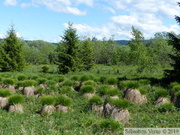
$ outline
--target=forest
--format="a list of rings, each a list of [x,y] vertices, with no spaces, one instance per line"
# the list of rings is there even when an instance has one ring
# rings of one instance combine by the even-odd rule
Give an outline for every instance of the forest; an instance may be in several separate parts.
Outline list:
[[[0,41],[0,122],[0,134],[5,135],[13,134],[14,135],[42,135],[46,134],[51,135],[78,135],[82,134],[113,135],[120,135],[124,133],[124,128],[180,128],[180,117],[179,113],[180,103],[180,81],[179,77],[180,73],[180,35],[173,32],[161,32],[155,33],[151,39],[144,39],[143,33],[132,25],[131,31],[132,39],[123,46],[114,40],[113,36],[109,39],[104,38],[100,41],[95,37],[79,37],[71,22],[68,27],[57,44],[47,42],[42,40],[26,41],[16,36],[16,32],[13,25],[9,29],[5,38]],[[175,18],[180,24],[180,17],[176,16]]]

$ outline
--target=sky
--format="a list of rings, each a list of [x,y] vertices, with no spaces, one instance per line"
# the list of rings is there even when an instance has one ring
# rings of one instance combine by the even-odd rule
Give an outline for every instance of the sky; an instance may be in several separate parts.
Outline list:
[[[77,30],[77,33],[80,38],[87,37],[95,37],[100,40],[104,38],[108,39],[113,37],[116,40],[127,40],[131,39],[131,30],[132,26],[141,31],[146,39],[153,38],[154,34],[158,32],[170,32],[172,31],[179,35],[180,31],[180,26],[175,20],[175,15],[180,16],[180,8],[177,4],[178,0],[0,0],[0,38],[6,38],[7,32],[10,28],[11,24],[13,24],[18,36],[25,40],[42,40],[50,42],[60,42],[62,36],[67,28],[69,22],[73,23],[73,27]]]

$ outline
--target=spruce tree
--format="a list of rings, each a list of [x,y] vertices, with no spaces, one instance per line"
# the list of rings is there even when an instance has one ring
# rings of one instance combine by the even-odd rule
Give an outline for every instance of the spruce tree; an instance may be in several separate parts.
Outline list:
[[[60,45],[61,50],[60,48],[58,54],[58,61],[57,61],[59,72],[60,73],[64,74],[69,72],[71,71],[75,71],[77,69],[78,65],[77,48],[77,44],[79,39],[76,33],[76,30],[73,28],[71,23],[70,22],[67,31],[66,29],[63,36],[62,37],[62,41]]]
[[[173,63],[171,63],[171,64],[173,68],[172,70],[166,70],[165,75],[167,76],[165,77],[169,79],[169,81],[175,81],[180,82],[180,38],[174,34],[170,33],[169,34],[169,44],[172,45],[175,53],[174,55],[170,55],[170,57],[173,61]],[[179,16],[175,16],[176,21],[180,24],[180,18]],[[180,6],[180,2],[178,2],[179,7]]]
[[[23,56],[22,50],[23,44],[21,40],[20,42],[20,38],[19,40],[16,35],[16,31],[14,29],[12,25],[11,28],[7,33],[8,36],[3,40],[0,46],[0,65],[1,71],[20,71],[24,68],[25,64],[25,60]]]

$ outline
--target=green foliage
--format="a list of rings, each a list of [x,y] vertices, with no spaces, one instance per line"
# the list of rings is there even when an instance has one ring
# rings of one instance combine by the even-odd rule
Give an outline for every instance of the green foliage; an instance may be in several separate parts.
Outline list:
[[[101,106],[103,105],[103,101],[102,98],[96,95],[92,97],[89,99],[89,101],[90,105],[94,105],[93,104]]]
[[[179,91],[175,93],[176,96],[179,100],[180,98],[180,91]]]
[[[101,76],[99,79],[99,80],[101,83],[105,83],[107,79],[107,76]]]
[[[73,86],[74,83],[75,82],[69,79],[68,79],[64,80],[65,81],[61,84],[64,86]]]
[[[80,81],[82,82],[90,80],[94,80],[94,76],[91,74],[85,74],[80,77]]]
[[[168,92],[168,91],[162,88],[158,88],[155,92],[157,97],[167,97],[169,93]]]
[[[25,81],[20,81],[16,84],[20,87],[24,87],[35,86],[37,85],[37,81],[33,80],[23,80]]]
[[[64,76],[59,76],[58,78],[58,82],[60,82],[60,83],[64,81],[65,80]]]
[[[118,96],[120,92],[121,91],[117,88],[112,88],[108,90],[108,94],[111,96],[113,96],[117,95]]]
[[[24,97],[21,95],[13,95],[9,97],[8,100],[10,105],[19,104],[25,103],[24,102]]]
[[[159,108],[158,106],[158,111],[161,112],[171,112],[175,110],[176,109],[174,105],[170,103],[166,103],[162,104]]]
[[[10,78],[5,78],[4,80],[3,78],[3,82],[2,80],[3,84],[7,85],[11,85],[15,84],[15,80],[14,80]]]
[[[173,93],[180,91],[180,84],[176,85],[171,89]]]
[[[78,63],[77,53],[77,49],[78,37],[76,33],[76,30],[73,28],[71,23],[70,22],[67,31],[66,29],[63,36],[62,37],[62,42],[59,46],[58,59],[57,63],[58,65],[59,73],[65,74],[71,71],[75,71],[77,69],[79,62]]]
[[[117,85],[118,80],[116,79],[118,78],[111,77],[107,79],[107,83],[110,85]]]
[[[63,86],[59,88],[60,93],[62,94],[66,94],[72,91],[72,87],[70,86]]]
[[[43,93],[44,89],[42,88],[37,88],[36,91],[36,93],[41,94]]]
[[[46,78],[38,78],[37,80],[38,84],[45,84],[47,80]]]
[[[142,95],[146,95],[147,93],[147,91],[145,89],[141,88],[139,90]]]
[[[104,95],[108,95],[109,94],[109,90],[112,88],[108,85],[99,85],[97,89],[97,91],[101,96]]]
[[[82,94],[87,93],[94,93],[95,91],[94,87],[90,85],[85,85],[81,87],[80,90]]]
[[[95,87],[97,84],[92,80],[87,80],[89,81],[85,81],[84,80],[83,85],[90,85]]]
[[[107,102],[111,103],[117,107],[117,108],[121,109],[125,109],[129,107],[130,103],[128,100],[124,99],[113,99],[109,98],[108,97]]]
[[[79,76],[75,75],[73,75],[72,77],[71,75],[71,80],[75,81],[79,81]]]
[[[47,73],[49,71],[50,67],[48,65],[44,65],[43,67],[42,65],[42,72]]]
[[[22,71],[25,66],[25,60],[23,56],[22,50],[23,46],[23,42],[18,39],[16,35],[16,31],[14,29],[12,25],[11,28],[7,33],[7,37],[3,40],[2,44],[0,44],[0,67],[1,71]]]
[[[101,121],[100,122],[99,124],[101,129],[105,129],[104,130],[113,132],[117,130],[121,130],[119,129],[123,127],[123,125],[122,124],[112,119],[105,119]]]
[[[40,100],[41,100],[41,104],[44,105],[54,105],[55,101],[54,97],[50,96],[42,96]]]
[[[177,84],[178,85],[180,84],[177,82],[171,82],[169,86],[170,88],[174,88]]]
[[[26,79],[26,76],[24,75],[18,75],[17,77],[18,81],[22,81]]]
[[[70,98],[66,96],[62,95],[59,95],[55,97],[56,105],[59,105],[68,106],[68,107],[72,105],[73,100]]]
[[[0,97],[7,97],[11,95],[12,94],[10,90],[6,89],[0,89]]]
[[[129,81],[121,81],[120,83],[120,87],[123,88],[139,88],[140,86],[139,82],[137,81],[133,81],[127,80]]]

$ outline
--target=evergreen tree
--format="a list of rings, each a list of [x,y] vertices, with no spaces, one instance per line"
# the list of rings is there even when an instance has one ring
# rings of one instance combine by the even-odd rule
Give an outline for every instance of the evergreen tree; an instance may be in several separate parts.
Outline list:
[[[174,34],[170,33],[169,34],[169,44],[172,45],[175,52],[175,54],[174,55],[170,55],[170,58],[175,62],[171,63],[171,64],[173,68],[173,70],[166,70],[165,74],[167,78],[171,81],[176,81],[180,82],[180,38]],[[180,18],[179,16],[175,16],[176,21],[180,24]],[[178,2],[179,7],[180,6],[180,2]]]
[[[0,53],[0,65],[1,71],[20,71],[24,68],[25,64],[25,59],[24,59],[22,51],[23,44],[24,43],[17,38],[16,33],[12,25],[11,28],[7,33],[8,34],[7,38],[4,39],[1,44],[0,51],[1,55]]]
[[[71,23],[69,23],[68,29],[64,31],[64,36],[62,36],[62,44],[61,42],[60,47],[58,55],[58,59],[57,63],[58,65],[59,73],[63,73],[63,74],[67,73],[71,71],[75,71],[77,69],[79,61],[77,55],[77,44],[79,39],[76,33],[76,30],[73,28]]]
[[[83,69],[88,70],[92,69],[91,68],[94,64],[94,59],[93,50],[92,46],[91,41],[86,40],[82,42],[84,43],[83,44],[81,49],[80,52],[81,61]]]

